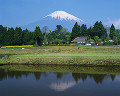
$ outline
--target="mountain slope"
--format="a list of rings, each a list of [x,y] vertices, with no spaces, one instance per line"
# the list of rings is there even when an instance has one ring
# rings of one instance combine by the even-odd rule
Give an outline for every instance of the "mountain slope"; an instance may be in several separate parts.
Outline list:
[[[64,11],[56,11],[44,17],[40,20],[36,22],[23,26],[22,25],[22,29],[26,29],[26,28],[32,31],[36,29],[35,28],[36,26],[40,26],[40,28],[41,28],[45,26],[49,26],[47,27],[51,30],[54,30],[56,27],[56,25],[61,25],[65,28],[66,28],[70,31],[71,31],[73,26],[74,26],[75,22],[78,22],[80,24],[86,23],[84,21],[68,13]]]

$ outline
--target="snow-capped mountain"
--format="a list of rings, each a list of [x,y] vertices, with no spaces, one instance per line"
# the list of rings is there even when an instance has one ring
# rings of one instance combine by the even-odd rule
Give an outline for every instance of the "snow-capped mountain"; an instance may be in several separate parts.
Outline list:
[[[71,20],[78,22],[84,22],[84,21],[70,14],[65,12],[66,11],[56,11],[52,13],[45,17],[43,18],[50,17],[54,19],[57,19],[61,21],[65,20],[68,21],[73,21]]]
[[[40,28],[45,27],[43,26],[48,26],[49,29],[53,31],[56,27],[57,25],[61,25],[62,27],[66,28],[70,31],[71,31],[76,21],[77,22],[79,23],[77,24],[82,24],[86,22],[82,20],[64,11],[56,11],[44,17],[40,20],[31,24],[30,24],[23,26],[22,25],[22,29],[26,29],[26,28],[32,31],[36,29],[35,28],[36,26],[40,26]]]

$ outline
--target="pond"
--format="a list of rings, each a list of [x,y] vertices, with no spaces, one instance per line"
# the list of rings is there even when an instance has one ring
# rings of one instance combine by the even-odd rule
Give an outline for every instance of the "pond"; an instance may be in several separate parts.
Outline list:
[[[120,92],[120,75],[100,74],[79,73],[65,72],[33,72],[15,71],[10,71],[7,69],[0,69],[0,95],[3,96],[119,96]]]

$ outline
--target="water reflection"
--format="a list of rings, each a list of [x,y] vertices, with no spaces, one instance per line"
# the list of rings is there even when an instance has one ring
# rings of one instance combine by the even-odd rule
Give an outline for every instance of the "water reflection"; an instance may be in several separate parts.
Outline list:
[[[103,84],[101,83],[105,80],[103,79],[110,78],[113,82],[115,78],[115,75],[101,74],[90,74],[76,73],[64,73],[56,72],[52,72],[52,74],[54,74],[57,79],[62,79],[63,77],[69,75],[67,74],[72,74],[72,78],[74,79],[74,83],[73,84],[73,80],[71,84],[71,81],[67,81],[66,82],[67,84],[69,82],[71,86],[72,85],[75,84],[76,83],[77,84],[81,79],[83,82],[87,80],[88,77],[92,79],[98,84],[98,83]],[[36,80],[40,80],[41,75],[42,75],[47,78],[49,75],[50,74],[46,74],[49,72],[28,72],[14,71],[8,71],[8,69],[0,69],[0,79],[1,81],[5,79],[12,78],[16,77],[14,78],[18,79],[22,77],[22,76],[26,76],[26,77],[30,75],[31,74],[33,74]],[[57,83],[51,85],[54,86],[52,85],[56,86],[54,85],[59,85],[62,86],[59,84],[64,84],[62,83],[64,82],[61,82]],[[65,81],[64,83],[65,85]]]
[[[50,83],[50,88],[55,90],[56,91],[63,91],[67,90],[67,89],[72,87],[76,85],[75,81],[71,81],[67,80],[68,81],[63,81],[55,82],[51,84]]]
[[[34,77],[35,75],[36,80],[39,80],[42,73],[40,72],[34,72]]]
[[[119,90],[120,88],[120,75],[101,74],[93,74],[81,73],[61,72],[33,72],[15,71],[10,71],[7,69],[0,69],[0,93],[1,91],[0,95],[3,96],[10,96],[8,95],[17,96],[75,96],[73,95],[78,96],[119,96],[120,92]]]

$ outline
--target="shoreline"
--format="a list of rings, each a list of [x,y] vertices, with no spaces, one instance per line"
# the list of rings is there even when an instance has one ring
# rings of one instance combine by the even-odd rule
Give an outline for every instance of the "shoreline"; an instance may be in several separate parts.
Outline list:
[[[105,67],[99,66],[94,66],[90,67],[86,66],[82,67],[84,66],[68,66],[56,65],[58,66],[54,65],[7,65],[3,66],[0,66],[0,69],[5,69],[5,70],[7,69],[9,71],[20,71],[35,72],[66,72],[79,73],[83,73],[98,74],[120,74],[120,65],[119,67],[117,66],[113,66],[115,67],[111,66],[103,66]]]
[[[72,66],[85,67],[120,67],[120,63],[119,65],[107,65],[103,64],[105,65],[101,65],[89,64],[90,65],[86,64],[25,64],[27,63],[19,64],[9,64],[5,63],[7,64],[0,64],[0,66],[9,66],[14,65],[12,66],[16,65],[14,66],[18,65],[19,66],[24,65],[22,66],[26,65],[24,66],[28,65],[29,67],[29,65],[34,66]]]

